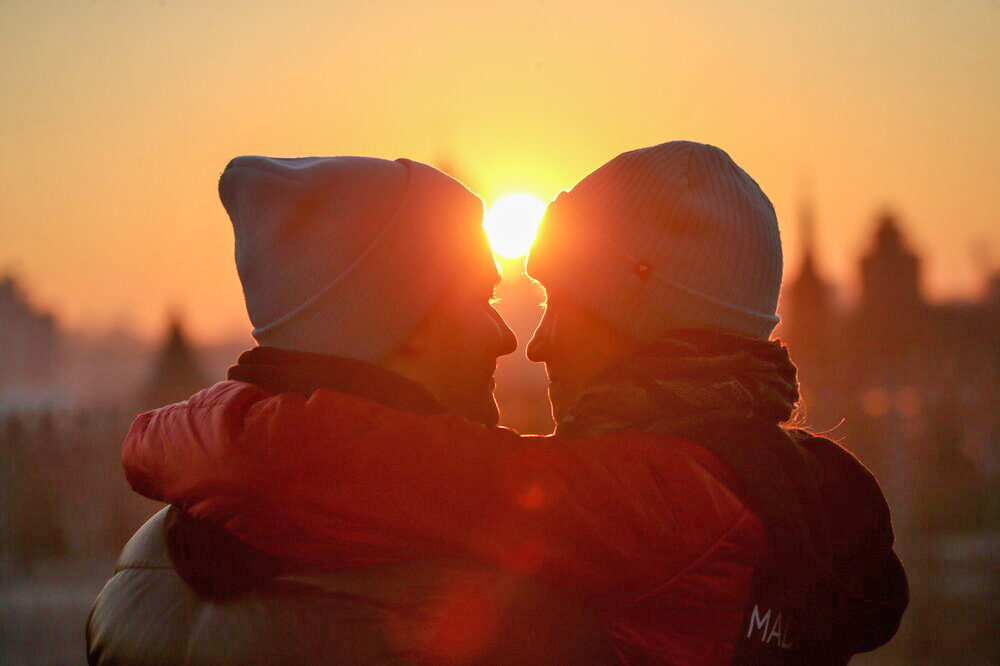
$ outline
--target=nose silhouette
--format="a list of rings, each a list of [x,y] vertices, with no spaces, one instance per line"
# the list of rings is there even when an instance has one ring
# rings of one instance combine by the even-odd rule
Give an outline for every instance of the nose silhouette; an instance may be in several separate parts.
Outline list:
[[[497,356],[504,356],[513,353],[517,347],[517,339],[515,335],[501,315],[497,312],[495,308],[491,308],[500,332],[501,338],[499,350]]]
[[[534,362],[546,362],[550,346],[550,340],[553,316],[551,310],[547,309],[543,315],[526,348],[526,355],[528,359]]]

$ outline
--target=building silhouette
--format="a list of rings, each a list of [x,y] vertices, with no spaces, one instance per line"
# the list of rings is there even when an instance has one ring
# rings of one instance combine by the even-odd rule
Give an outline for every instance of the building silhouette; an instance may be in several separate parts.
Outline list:
[[[35,386],[43,386],[52,382],[56,370],[59,349],[57,329],[54,316],[32,305],[18,281],[11,275],[0,277],[0,391],[14,389],[23,391]]]
[[[991,278],[985,299],[978,303],[932,304],[925,298],[921,284],[921,258],[911,247],[898,216],[885,211],[877,217],[871,246],[858,263],[861,293],[854,308],[840,308],[821,272],[811,233],[804,234],[807,244],[798,274],[784,287],[780,334],[798,367],[803,396],[801,419],[816,430],[826,431],[856,454],[878,478],[892,508],[898,547],[909,570],[914,602],[893,648],[905,663],[971,663],[984,657],[1000,660],[1000,642],[990,628],[1000,623],[1000,614],[991,600],[1000,596],[1000,502],[995,491],[1000,479],[1000,415],[996,400],[1000,376],[1000,312],[997,295],[1000,276]],[[802,223],[808,228],[813,224],[807,209]],[[944,646],[941,635],[951,636]]]
[[[169,323],[167,333],[155,359],[150,377],[141,395],[142,408],[152,408],[181,401],[186,399],[209,384],[203,372],[178,318],[173,316]]]

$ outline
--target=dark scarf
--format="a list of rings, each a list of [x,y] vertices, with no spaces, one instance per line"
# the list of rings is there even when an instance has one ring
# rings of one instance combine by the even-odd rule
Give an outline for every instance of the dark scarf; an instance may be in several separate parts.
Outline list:
[[[777,424],[788,420],[799,398],[796,370],[785,347],[778,342],[764,342],[733,335],[700,330],[677,332],[622,360],[590,383],[558,426],[557,435],[592,436],[627,430],[646,430],[667,434],[703,421],[723,418],[754,418]]]
[[[327,389],[369,399],[401,411],[423,414],[438,414],[446,411],[424,387],[393,372],[363,361],[320,354],[293,351],[270,347],[257,347],[242,353],[236,364],[228,369],[228,379],[256,384],[273,393],[297,392],[307,395],[318,389]]]

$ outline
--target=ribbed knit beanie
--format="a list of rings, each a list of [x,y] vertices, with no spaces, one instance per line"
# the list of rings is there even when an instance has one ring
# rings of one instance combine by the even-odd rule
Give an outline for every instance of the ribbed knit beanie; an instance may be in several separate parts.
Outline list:
[[[297,158],[287,159],[247,156],[232,159],[219,181],[220,198],[232,221],[235,238],[235,260],[255,338],[262,345],[371,361],[381,359],[403,342],[437,303],[456,275],[496,271],[483,229],[483,202],[462,184],[432,167],[405,159],[393,161],[361,157]]]
[[[772,204],[754,180],[718,147],[686,141],[676,141],[623,153],[580,181],[571,191],[560,194],[548,208],[527,263],[527,272],[548,288],[586,308],[640,342],[651,342],[671,330],[687,328],[708,328],[766,340],[777,323],[776,308],[782,273],[782,253],[777,222]]]

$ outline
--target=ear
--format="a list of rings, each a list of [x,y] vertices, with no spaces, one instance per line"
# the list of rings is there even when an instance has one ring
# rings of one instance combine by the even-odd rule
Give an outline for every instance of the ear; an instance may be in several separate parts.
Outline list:
[[[414,381],[420,381],[421,377],[422,359],[426,349],[427,341],[426,334],[415,331],[394,350],[376,363],[377,365]]]
[[[409,356],[419,355],[427,349],[429,342],[429,336],[424,325],[422,323],[408,338],[401,343],[394,354]]]
[[[390,356],[412,359],[425,353],[430,347],[435,337],[439,335],[437,322],[438,316],[436,307],[428,314]]]
[[[440,304],[432,309],[401,344],[381,361],[379,365],[422,383],[422,376],[429,364],[433,365],[436,353],[440,353],[441,340],[450,323],[443,314]]]

